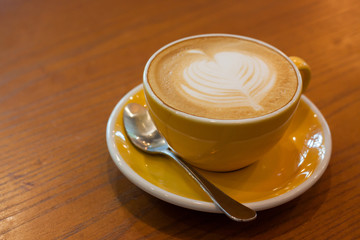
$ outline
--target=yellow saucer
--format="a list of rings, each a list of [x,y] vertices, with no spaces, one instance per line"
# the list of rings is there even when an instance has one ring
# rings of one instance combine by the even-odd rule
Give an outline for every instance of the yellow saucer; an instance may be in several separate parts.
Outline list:
[[[223,191],[235,199],[256,210],[263,210],[280,205],[302,194],[318,180],[325,170],[329,162],[331,151],[331,136],[329,128],[323,116],[312,102],[303,96],[290,127],[285,135],[273,149],[257,162],[245,168],[233,172],[221,173],[210,172],[198,170],[207,178]],[[139,85],[122,98],[113,111],[109,119],[107,129],[107,142],[110,153],[115,163],[126,177],[136,185],[151,194],[168,202],[184,207],[197,210],[211,212],[220,212],[198,185],[189,175],[171,159],[158,155],[149,155],[135,148],[125,134],[122,117],[122,110],[127,103],[134,102],[146,106],[142,85]]]

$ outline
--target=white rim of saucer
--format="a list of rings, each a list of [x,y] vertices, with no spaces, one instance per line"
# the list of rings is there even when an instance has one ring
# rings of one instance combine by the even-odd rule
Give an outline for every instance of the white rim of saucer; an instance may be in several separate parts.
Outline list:
[[[130,167],[121,156],[115,144],[115,136],[114,127],[118,115],[130,97],[140,90],[143,86],[140,84],[127,93],[117,104],[114,108],[108,120],[106,131],[106,139],[109,152],[114,162],[122,173],[134,184],[141,189],[157,198],[178,206],[203,212],[222,213],[222,212],[214,203],[210,202],[196,200],[180,196],[169,192],[145,180]],[[250,208],[256,211],[266,210],[283,204],[301,195],[316,183],[325,171],[329,163],[332,149],[332,143],[330,129],[325,119],[320,111],[304,94],[301,98],[313,111],[316,114],[323,129],[324,138],[324,142],[326,150],[324,157],[310,177],[301,184],[293,189],[281,195],[261,201],[245,203],[243,204]]]

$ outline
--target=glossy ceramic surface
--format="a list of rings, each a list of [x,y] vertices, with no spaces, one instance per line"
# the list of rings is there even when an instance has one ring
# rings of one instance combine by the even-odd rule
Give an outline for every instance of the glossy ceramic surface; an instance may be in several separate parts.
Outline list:
[[[258,161],[247,167],[237,171],[222,173],[199,171],[218,187],[235,199],[256,210],[262,210],[280,205],[300,195],[314,184],[324,172],[329,162],[331,151],[331,136],[327,123],[317,108],[307,98],[303,96],[290,127],[278,144]],[[109,119],[107,129],[107,142],[110,153],[115,163],[126,177],[136,185],[154,196],[174,204],[184,207],[201,211],[214,212],[220,212],[201,189],[186,172],[170,159],[162,156],[147,154],[138,150],[131,144],[124,131],[122,119],[122,109],[127,103],[135,102],[146,106],[142,86],[139,85],[122,98],[113,111]]]
[[[154,53],[145,66],[143,78],[143,84],[146,100],[150,114],[159,131],[176,152],[194,166],[211,171],[224,172],[236,170],[247,166],[256,161],[273,147],[284,134],[296,109],[301,98],[303,81],[307,83],[310,81],[310,69],[304,61],[299,58],[294,62],[282,52],[274,47],[264,42],[247,37],[229,34],[204,34],[180,39],[165,46]],[[207,118],[193,115],[174,109],[161,100],[153,90],[148,80],[148,72],[150,64],[160,52],[177,43],[191,39],[204,38],[209,37],[228,37],[246,40],[266,47],[286,59],[292,66],[298,82],[296,90],[293,96],[289,102],[280,108],[262,116],[244,119],[224,120]],[[304,78],[300,77],[305,68],[309,74],[303,74]]]

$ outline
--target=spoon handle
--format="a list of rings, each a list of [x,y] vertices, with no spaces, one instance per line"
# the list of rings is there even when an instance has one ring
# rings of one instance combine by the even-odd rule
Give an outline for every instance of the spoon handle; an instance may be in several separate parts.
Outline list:
[[[257,215],[255,211],[236,201],[219,189],[205,178],[199,173],[190,165],[184,161],[173,152],[169,149],[167,149],[162,151],[162,153],[172,158],[184,168],[187,172],[201,187],[209,196],[218,207],[229,217],[233,220],[241,222],[250,221],[256,218]]]

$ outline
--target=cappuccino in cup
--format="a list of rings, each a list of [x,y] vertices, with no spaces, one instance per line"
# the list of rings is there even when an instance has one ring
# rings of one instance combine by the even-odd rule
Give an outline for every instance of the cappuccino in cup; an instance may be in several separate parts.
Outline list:
[[[232,171],[246,166],[256,161],[276,144],[284,134],[298,105],[304,87],[306,87],[310,79],[310,70],[308,66],[302,59],[295,57],[290,58],[274,47],[259,40],[236,35],[224,34],[206,34],[181,39],[164,46],[153,55],[146,64],[143,77],[143,83],[146,102],[150,114],[156,126],[175,152],[189,163],[204,170],[217,171]]]
[[[275,111],[287,104],[294,96],[297,89],[298,82],[294,66],[283,56],[267,46],[245,39],[228,36],[210,36],[190,39],[174,44],[158,54],[150,64],[147,76],[149,84],[153,91],[162,102],[173,109],[196,116],[214,119],[242,119],[258,117]]]

